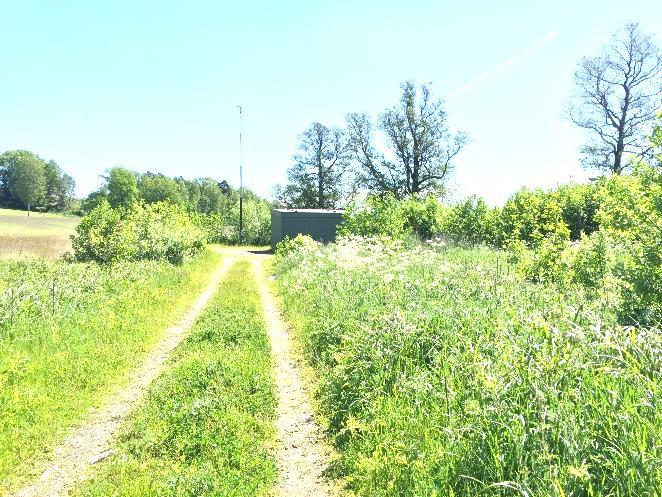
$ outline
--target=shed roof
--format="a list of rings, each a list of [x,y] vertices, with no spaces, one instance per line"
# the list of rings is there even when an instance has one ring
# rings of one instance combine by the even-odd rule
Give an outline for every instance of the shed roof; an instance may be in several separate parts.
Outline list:
[[[294,213],[298,212],[305,213],[313,213],[311,214],[320,213],[331,213],[340,214],[344,213],[344,209],[274,209],[274,211],[286,213]]]

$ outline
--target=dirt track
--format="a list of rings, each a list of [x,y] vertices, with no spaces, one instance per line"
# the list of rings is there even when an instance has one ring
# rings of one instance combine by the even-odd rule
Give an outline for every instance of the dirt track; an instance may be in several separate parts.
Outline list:
[[[16,497],[64,497],[80,481],[85,478],[88,467],[111,455],[110,440],[128,414],[133,410],[142,398],[151,382],[160,374],[169,354],[180,342],[212,296],[220,280],[235,260],[230,256],[225,258],[221,266],[214,272],[208,285],[192,306],[178,323],[166,331],[162,340],[135,371],[131,375],[127,385],[110,396],[102,408],[92,413],[84,423],[74,428],[62,444],[56,448],[45,470],[35,482],[16,493]]]

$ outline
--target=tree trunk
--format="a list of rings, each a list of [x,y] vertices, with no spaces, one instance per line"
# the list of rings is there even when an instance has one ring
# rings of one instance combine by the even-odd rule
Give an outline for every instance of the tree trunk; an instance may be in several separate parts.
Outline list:
[[[30,205],[28,202],[27,206],[28,218],[30,215]]]

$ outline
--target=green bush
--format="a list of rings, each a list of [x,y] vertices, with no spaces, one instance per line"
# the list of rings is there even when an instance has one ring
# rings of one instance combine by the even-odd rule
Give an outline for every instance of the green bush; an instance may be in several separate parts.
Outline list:
[[[91,261],[107,264],[127,260],[166,260],[174,264],[180,264],[188,257],[192,257],[202,250],[206,240],[204,232],[193,223],[190,216],[183,208],[164,202],[149,204],[135,204],[127,209],[113,209],[107,201],[102,200],[100,204],[84,217],[76,228],[77,234],[72,236],[72,244],[75,259],[82,262]]]
[[[523,188],[508,199],[501,212],[502,233],[501,237],[506,244],[513,241],[520,240],[530,247],[534,248],[541,244],[545,238],[551,235],[563,239],[569,239],[570,231],[563,220],[561,207],[556,199],[551,195],[539,189],[533,190]]]
[[[429,196],[422,199],[414,196],[400,201],[390,194],[382,197],[376,196],[369,196],[362,202],[354,202],[345,210],[343,222],[338,229],[338,235],[343,236],[362,236],[398,238],[408,238],[415,237],[426,241],[440,232],[444,211],[444,207],[433,197]]]
[[[230,206],[222,212],[212,213],[197,213],[192,216],[197,226],[205,231],[209,243],[216,243],[228,245],[237,245],[239,241],[239,213],[238,204]],[[243,224],[243,235],[242,244],[262,246],[270,244],[271,214],[271,203],[255,198],[249,198],[244,201]]]
[[[601,189],[601,206],[596,216],[620,256],[614,265],[613,274],[620,281],[623,306],[621,312],[622,322],[641,323],[654,323],[662,320],[662,170],[643,164],[637,164],[632,175],[615,175],[605,182]]]
[[[279,257],[283,257],[293,252],[300,250],[316,248],[319,243],[309,236],[300,234],[291,240],[288,236],[276,245],[275,255]]]
[[[579,240],[583,234],[589,235],[599,228],[596,217],[595,217],[600,205],[599,198],[599,190],[597,184],[572,184],[561,185],[555,190],[549,193],[559,206],[561,210],[561,216],[564,222],[570,231],[570,240]]]
[[[444,218],[442,231],[449,239],[455,243],[474,245],[481,244],[495,245],[499,243],[501,230],[500,225],[500,213],[498,209],[490,209],[482,198],[471,196],[463,201],[457,203],[450,208]]]

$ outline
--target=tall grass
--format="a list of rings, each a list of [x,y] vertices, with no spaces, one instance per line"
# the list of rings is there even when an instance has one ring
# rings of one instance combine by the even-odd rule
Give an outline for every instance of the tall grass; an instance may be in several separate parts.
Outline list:
[[[307,357],[317,372],[320,407],[328,421],[329,434],[342,455],[336,470],[358,496],[520,495],[525,496],[659,496],[662,477],[662,404],[661,400],[662,340],[659,329],[620,327],[602,301],[587,301],[585,296],[523,281],[511,269],[502,254],[482,249],[458,250],[407,249],[395,244],[350,240],[326,247],[305,247],[281,257],[275,268],[287,318],[293,325]]]
[[[275,464],[269,448],[273,442],[276,399],[271,373],[271,359],[257,290],[247,261],[234,266],[216,294],[183,343],[179,346],[170,362],[168,371],[159,378],[151,388],[145,403],[134,415],[119,437],[117,454],[100,466],[93,478],[84,484],[75,495],[82,496],[257,496],[266,494],[275,480]]]
[[[207,283],[211,269],[218,264],[218,255],[207,253],[195,260],[178,267],[166,263],[148,262],[118,264],[110,267],[86,264],[41,260],[0,260],[0,493],[16,487],[35,475],[39,468],[39,462],[66,433],[68,428],[83,419],[90,407],[97,404],[111,388],[121,382],[125,375],[155,343],[169,324],[173,323]]]

